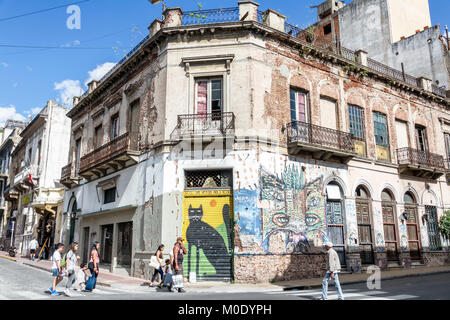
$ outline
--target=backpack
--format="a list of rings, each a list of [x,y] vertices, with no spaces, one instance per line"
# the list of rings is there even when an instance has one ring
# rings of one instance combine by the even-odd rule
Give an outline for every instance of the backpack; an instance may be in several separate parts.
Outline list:
[[[64,254],[61,260],[60,265],[62,268],[66,267],[66,258],[67,254],[68,253]]]

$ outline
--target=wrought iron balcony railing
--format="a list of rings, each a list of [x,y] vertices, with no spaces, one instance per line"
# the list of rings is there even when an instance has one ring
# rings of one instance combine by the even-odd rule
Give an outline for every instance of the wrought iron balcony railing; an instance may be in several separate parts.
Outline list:
[[[181,138],[184,136],[202,136],[225,135],[233,135],[235,127],[234,122],[235,117],[233,112],[226,112],[224,113],[196,114],[180,115],[178,117],[178,123],[176,129],[175,129],[173,138]]]
[[[299,121],[288,123],[287,128],[287,133],[288,143],[305,143],[323,146],[324,147],[341,150],[351,153],[353,153],[354,149],[353,141],[351,133],[344,132]]]
[[[65,166],[61,169],[61,180],[67,179],[71,178],[72,174],[72,163],[69,164]]]
[[[29,176],[31,175],[32,178],[36,178],[38,175],[39,167],[36,165],[30,165],[24,168],[14,176],[14,180],[13,181],[14,185],[16,185],[20,183],[24,180],[28,180]]]
[[[191,25],[208,24],[217,23],[234,22],[239,21],[239,7],[234,7],[230,8],[214,9],[206,10],[188,11],[183,13],[182,20],[182,26]]]
[[[88,170],[107,161],[128,151],[139,151],[138,142],[138,133],[126,133],[120,136],[106,144],[96,149],[92,152],[84,156],[80,160],[80,173]]]
[[[437,95],[444,96],[444,97],[446,96],[446,92],[445,88],[437,86],[436,84],[432,84],[432,92]]]
[[[444,157],[440,155],[424,151],[422,151],[410,148],[402,148],[397,150],[397,159],[399,165],[405,165],[418,166],[425,167],[433,169],[445,170]]]

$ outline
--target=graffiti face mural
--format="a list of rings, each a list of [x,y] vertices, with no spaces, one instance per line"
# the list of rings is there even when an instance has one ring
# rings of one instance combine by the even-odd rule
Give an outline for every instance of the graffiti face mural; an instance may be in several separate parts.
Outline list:
[[[195,272],[198,279],[221,278],[230,278],[231,266],[231,199],[229,191],[200,191],[198,192],[185,192],[183,204],[183,237],[186,239],[188,252],[183,264],[185,275],[188,276],[190,272]]]

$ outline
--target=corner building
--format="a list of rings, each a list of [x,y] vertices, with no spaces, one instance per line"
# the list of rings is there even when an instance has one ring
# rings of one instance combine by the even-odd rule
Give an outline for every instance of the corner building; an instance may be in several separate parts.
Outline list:
[[[184,12],[179,8],[167,8],[163,20],[155,20],[149,27],[149,36],[99,82],[92,82],[84,96],[74,98],[75,107],[67,114],[73,119],[69,165],[62,169],[62,181],[67,187],[64,204],[68,219],[64,233],[65,241],[79,240],[85,261],[93,240],[102,242],[101,260],[111,271],[149,279],[153,270],[148,263],[160,243],[166,244],[166,254],[178,236],[183,236],[188,252],[183,264],[185,275],[200,280],[234,280],[238,282],[257,282],[308,278],[322,275],[325,261],[322,245],[327,240],[333,241],[345,268],[356,273],[373,264],[386,268],[448,263],[448,242],[436,232],[436,221],[450,205],[445,139],[450,121],[448,98],[431,93],[426,79],[417,79],[416,85],[393,81],[388,75],[366,66],[367,56],[364,51],[342,53],[318,48],[301,39],[303,31],[285,22],[285,17],[272,10],[261,11],[254,1],[239,1],[238,7],[205,12]],[[426,134],[426,149],[421,150],[424,139]]]

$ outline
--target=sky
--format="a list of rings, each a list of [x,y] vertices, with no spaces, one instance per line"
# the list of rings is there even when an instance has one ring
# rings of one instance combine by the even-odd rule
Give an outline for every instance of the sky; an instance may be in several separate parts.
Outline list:
[[[162,4],[153,5],[147,0],[0,0],[0,126],[8,119],[25,121],[34,116],[45,106],[48,100],[55,100],[70,109],[73,95],[80,95],[87,89],[86,84],[93,79],[99,79],[113,67],[119,60],[148,34],[148,27],[153,20],[161,17]],[[308,26],[316,21],[316,10],[309,7],[318,4],[323,0],[259,0],[261,10],[271,8],[287,16],[288,22],[303,28]],[[186,11],[197,10],[200,2],[204,9],[233,7],[237,6],[237,0],[166,0],[169,7],[180,6]],[[429,0],[432,20],[432,24],[450,24],[450,0]],[[76,11],[70,10],[70,5],[75,3],[80,9],[80,25],[72,18]],[[43,11],[35,14],[23,15],[36,11]]]

